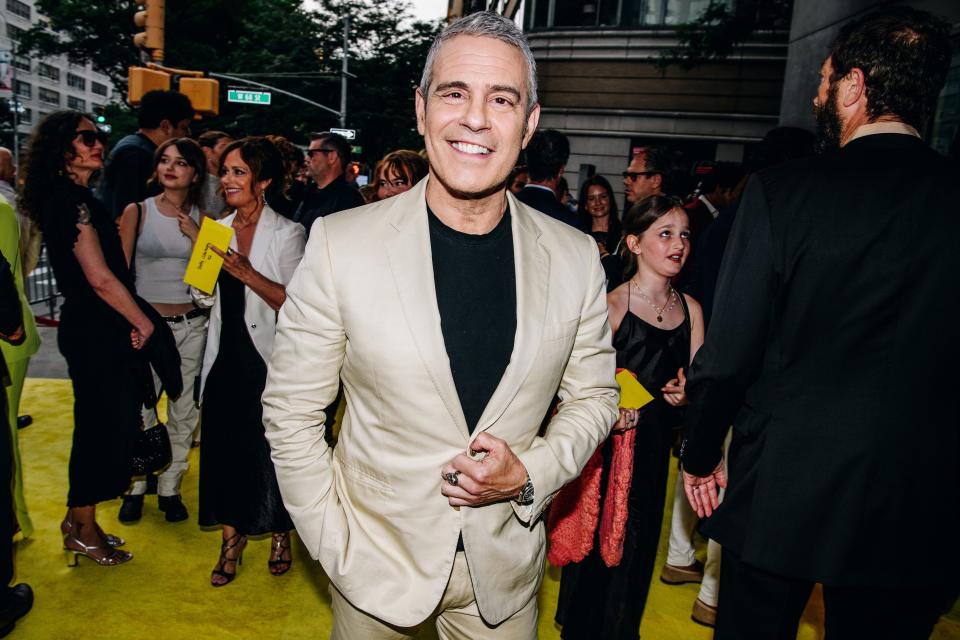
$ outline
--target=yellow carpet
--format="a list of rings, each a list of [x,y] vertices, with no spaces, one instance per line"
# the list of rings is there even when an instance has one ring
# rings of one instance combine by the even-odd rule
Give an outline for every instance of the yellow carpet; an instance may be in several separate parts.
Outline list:
[[[234,583],[218,590],[209,586],[209,573],[217,558],[220,536],[219,531],[202,531],[196,526],[198,462],[197,451],[191,451],[190,466],[181,490],[192,518],[182,523],[170,524],[156,508],[156,496],[147,496],[142,521],[129,527],[117,523],[118,499],[101,505],[99,519],[106,530],[126,538],[135,560],[121,567],[99,567],[81,557],[79,568],[66,568],[58,526],[65,512],[67,467],[72,425],[72,398],[69,381],[28,379],[20,412],[32,414],[35,424],[20,433],[27,500],[36,530],[34,538],[18,543],[16,580],[31,583],[37,595],[33,611],[18,624],[12,638],[141,640],[150,639],[326,639],[332,621],[325,575],[296,542],[294,566],[286,576],[272,577],[266,568],[270,539],[251,540]],[[692,622],[688,616],[699,585],[665,586],[655,578],[640,631],[644,640],[708,640],[713,632]],[[550,567],[540,595],[540,638],[560,638],[553,621],[560,571]],[[808,606],[798,639],[809,640],[822,638],[822,606],[816,593]],[[956,609],[940,623],[934,639],[960,638],[960,612]],[[663,562],[667,532],[662,537],[658,565]],[[427,639],[435,636],[429,630],[420,635]]]

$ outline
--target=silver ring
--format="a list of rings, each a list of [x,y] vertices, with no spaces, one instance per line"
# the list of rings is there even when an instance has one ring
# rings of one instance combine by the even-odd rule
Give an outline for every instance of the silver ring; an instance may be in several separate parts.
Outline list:
[[[226,255],[230,256],[233,255],[234,252],[231,247],[226,250]]]
[[[442,474],[447,483],[453,486],[458,486],[458,477],[460,474],[459,470],[453,472]]]

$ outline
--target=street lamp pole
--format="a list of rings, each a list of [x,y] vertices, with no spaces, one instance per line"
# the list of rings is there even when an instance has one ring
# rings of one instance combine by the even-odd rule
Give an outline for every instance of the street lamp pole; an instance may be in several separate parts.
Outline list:
[[[341,77],[341,96],[339,120],[341,128],[346,128],[347,106],[348,63],[349,52],[349,15],[344,15],[343,36],[342,72]]]

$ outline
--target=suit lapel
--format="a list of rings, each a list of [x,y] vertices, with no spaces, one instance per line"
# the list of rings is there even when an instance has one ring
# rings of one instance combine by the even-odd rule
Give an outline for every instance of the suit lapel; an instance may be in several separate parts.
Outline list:
[[[530,372],[541,344],[547,305],[547,295],[549,279],[549,254],[539,241],[540,231],[525,207],[508,192],[508,199],[513,220],[513,236],[515,263],[517,306],[517,326],[513,349],[509,363],[496,389],[485,407],[473,435],[475,436],[492,425],[503,413],[512,401]]]
[[[395,231],[386,244],[386,251],[404,317],[423,364],[452,419],[467,441],[469,434],[453,378],[443,338],[436,294],[425,194],[426,178],[407,193],[396,196],[387,214]]]

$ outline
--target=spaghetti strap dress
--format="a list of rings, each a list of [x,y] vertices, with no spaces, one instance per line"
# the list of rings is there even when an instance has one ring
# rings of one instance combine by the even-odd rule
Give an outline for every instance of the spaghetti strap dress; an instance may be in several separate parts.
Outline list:
[[[677,369],[688,367],[691,333],[688,309],[683,294],[677,293],[684,312],[684,321],[673,329],[664,329],[646,322],[630,311],[630,294],[628,288],[628,310],[613,337],[617,367],[627,369],[636,374],[639,382],[654,396],[654,400],[641,409],[635,441],[633,470],[628,500],[628,516],[621,563],[609,569],[601,558],[598,526],[592,552],[582,561],[564,566],[562,573],[556,620],[562,627],[561,637],[570,640],[602,638],[606,640],[636,640],[652,577],[662,526],[671,447],[675,433],[682,424],[682,409],[668,405],[659,391],[662,386],[677,375]],[[603,447],[603,469],[600,495],[605,495],[612,457],[611,438]]]
[[[267,367],[253,343],[244,321],[245,285],[225,271],[220,272],[218,283],[222,319],[219,350],[205,385],[202,412],[199,521],[201,526],[230,525],[244,536],[292,530],[293,525],[282,501],[263,424],[261,397],[266,383]]]

